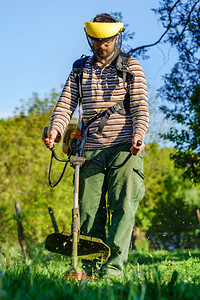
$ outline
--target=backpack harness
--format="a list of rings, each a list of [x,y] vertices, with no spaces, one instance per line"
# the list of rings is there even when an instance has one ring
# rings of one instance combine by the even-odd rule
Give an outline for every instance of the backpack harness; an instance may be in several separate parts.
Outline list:
[[[115,65],[117,71],[117,75],[123,79],[123,83],[126,90],[126,94],[123,102],[118,102],[113,106],[110,107],[104,111],[98,114],[89,120],[87,124],[84,124],[83,129],[84,132],[89,126],[92,123],[96,120],[100,118],[102,118],[102,120],[99,126],[97,133],[100,134],[102,133],[103,129],[107,122],[111,114],[117,112],[122,115],[126,115],[126,113],[130,113],[130,99],[129,88],[125,86],[125,83],[129,83],[134,80],[135,74],[132,72],[128,70],[128,66],[131,56],[128,54],[121,51],[120,52],[118,56],[115,60],[116,60]],[[72,69],[74,73],[75,80],[78,88],[78,97],[79,105],[81,102],[83,97],[82,92],[82,83],[83,71],[85,63],[89,56],[85,56],[73,62],[73,67]]]

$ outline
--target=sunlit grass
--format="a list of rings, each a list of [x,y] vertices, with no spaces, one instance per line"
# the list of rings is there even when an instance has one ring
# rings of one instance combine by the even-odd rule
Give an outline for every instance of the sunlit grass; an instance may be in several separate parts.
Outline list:
[[[129,260],[125,269],[124,278],[105,279],[90,280],[78,282],[64,279],[66,272],[70,266],[70,259],[61,255],[51,253],[45,250],[40,246],[36,246],[31,251],[28,262],[25,261],[20,251],[13,249],[5,251],[6,256],[1,254],[0,277],[0,299],[17,299],[15,300],[34,299],[42,300],[51,299],[79,299],[88,300],[107,299],[111,300],[118,299],[177,299],[200,299],[200,251],[189,251],[165,252],[167,251],[142,252],[130,251]]]

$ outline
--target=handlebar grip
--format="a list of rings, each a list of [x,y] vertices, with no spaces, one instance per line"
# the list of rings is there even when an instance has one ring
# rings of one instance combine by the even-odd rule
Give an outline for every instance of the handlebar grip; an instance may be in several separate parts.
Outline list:
[[[138,146],[142,145],[142,141],[140,140],[137,141],[137,146]]]
[[[45,127],[43,133],[45,138],[50,138],[50,132],[49,127]]]

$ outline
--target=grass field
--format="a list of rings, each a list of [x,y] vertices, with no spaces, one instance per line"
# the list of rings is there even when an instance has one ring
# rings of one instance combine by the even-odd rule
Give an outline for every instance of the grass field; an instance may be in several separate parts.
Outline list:
[[[130,251],[129,260],[125,270],[125,275],[123,279],[104,279],[90,280],[78,282],[64,279],[63,276],[70,266],[70,259],[66,257],[48,252],[40,246],[37,246],[32,249],[29,260],[26,264],[20,251],[15,249],[3,250],[5,255],[1,254],[0,269],[0,299],[32,300],[61,299],[71,300],[80,299],[87,300],[98,299],[102,300],[107,299],[111,300],[118,299],[136,300],[139,299],[177,299],[200,299],[200,250],[168,252],[164,251],[142,252]]]

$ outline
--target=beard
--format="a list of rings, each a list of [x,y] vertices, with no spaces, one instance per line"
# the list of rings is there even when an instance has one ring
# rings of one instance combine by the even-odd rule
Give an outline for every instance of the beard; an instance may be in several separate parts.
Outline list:
[[[98,57],[102,58],[106,58],[110,56],[113,52],[113,49],[109,51],[107,49],[103,49],[99,48],[100,49],[96,49],[95,53]]]

